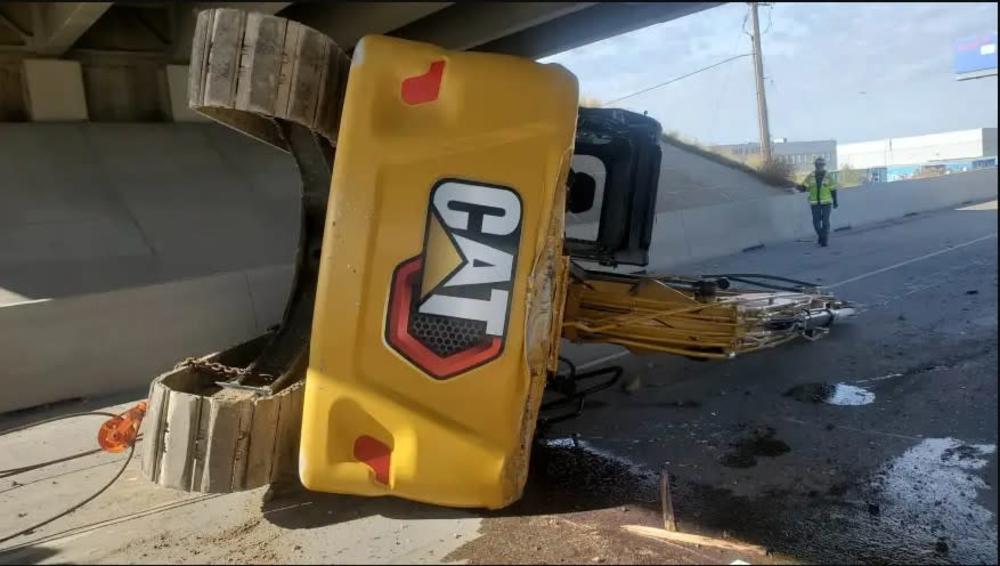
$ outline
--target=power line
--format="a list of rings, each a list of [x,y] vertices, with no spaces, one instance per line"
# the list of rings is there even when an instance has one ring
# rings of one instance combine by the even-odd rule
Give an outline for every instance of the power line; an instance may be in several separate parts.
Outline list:
[[[612,104],[668,85],[683,79],[740,58],[752,55],[751,53],[744,53],[718,62],[683,75],[629,94],[609,101],[600,106],[606,107]]]

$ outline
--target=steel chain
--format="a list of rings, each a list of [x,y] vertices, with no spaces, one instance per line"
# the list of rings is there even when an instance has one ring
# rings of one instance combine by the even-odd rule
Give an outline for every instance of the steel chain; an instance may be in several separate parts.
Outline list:
[[[218,362],[211,362],[189,357],[176,366],[177,369],[188,367],[205,370],[227,377],[231,379],[245,376],[251,372],[249,368],[241,368],[229,366]],[[273,377],[268,374],[260,374],[260,377],[269,378]]]

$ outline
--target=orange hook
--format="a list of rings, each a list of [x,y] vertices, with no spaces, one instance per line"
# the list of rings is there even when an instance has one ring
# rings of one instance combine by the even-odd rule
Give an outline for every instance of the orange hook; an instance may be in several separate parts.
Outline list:
[[[147,411],[147,401],[143,400],[123,413],[108,420],[100,427],[97,440],[101,448],[107,452],[118,453],[133,445],[137,437],[140,425]]]

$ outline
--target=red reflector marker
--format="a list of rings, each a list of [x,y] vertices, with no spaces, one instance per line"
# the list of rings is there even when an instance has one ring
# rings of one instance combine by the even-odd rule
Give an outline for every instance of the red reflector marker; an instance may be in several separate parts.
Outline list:
[[[442,78],[445,65],[445,61],[441,60],[432,62],[428,71],[424,74],[404,79],[401,86],[401,94],[402,98],[407,104],[416,105],[436,100],[438,97]]]
[[[376,481],[388,486],[391,455],[391,450],[388,446],[374,438],[365,435],[357,438],[354,445],[354,456],[357,460],[366,464],[374,471]]]

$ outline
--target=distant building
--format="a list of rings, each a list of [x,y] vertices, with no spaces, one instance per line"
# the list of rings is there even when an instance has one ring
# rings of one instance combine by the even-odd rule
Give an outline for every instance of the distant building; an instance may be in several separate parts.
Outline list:
[[[953,162],[968,162],[970,169],[975,161],[978,168],[992,159],[992,166],[996,166],[997,148],[997,128],[980,128],[976,129],[849,143],[838,143],[836,149],[841,166],[856,169],[893,168],[904,167],[911,168],[926,165],[947,165]]]
[[[837,144],[837,152],[843,167],[863,172],[869,182],[888,182],[919,177],[933,176],[997,166],[997,128],[980,128],[976,129],[841,144]]]
[[[821,156],[826,160],[828,170],[836,170],[838,166],[837,142],[833,140],[799,141],[786,142],[786,138],[777,138],[771,143],[772,155],[775,159],[787,162],[797,171],[811,170],[815,159]],[[712,146],[712,150],[745,162],[752,157],[760,155],[760,144],[755,142],[739,144],[728,144]]]
[[[826,160],[828,170],[837,171],[843,182],[849,184],[887,182],[918,177],[933,176],[997,166],[997,128],[980,128],[976,129],[849,143],[840,143],[830,140],[787,142],[784,138],[776,138],[772,143],[772,155],[777,159],[788,162],[799,176],[812,169],[815,158],[821,156]],[[756,158],[760,154],[759,143],[712,145],[713,151],[743,162]]]

